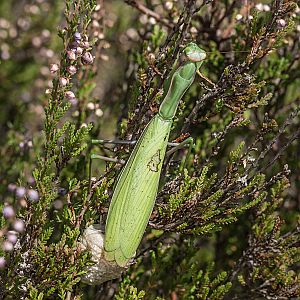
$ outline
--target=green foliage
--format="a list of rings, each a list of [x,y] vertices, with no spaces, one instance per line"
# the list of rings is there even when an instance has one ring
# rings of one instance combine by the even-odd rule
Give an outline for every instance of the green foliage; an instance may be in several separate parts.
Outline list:
[[[76,224],[78,216],[83,207],[79,200],[72,197],[73,193],[81,188],[82,183],[74,178],[70,182],[68,196],[70,201],[67,206],[59,197],[59,181],[62,177],[63,171],[73,177],[80,175],[75,173],[75,169],[69,168],[71,159],[77,160],[87,145],[86,141],[89,137],[92,125],[78,126],[77,122],[67,120],[68,115],[71,108],[71,103],[66,101],[65,94],[72,85],[62,85],[59,76],[68,76],[67,71],[70,62],[62,51],[60,63],[60,68],[52,81],[53,86],[47,94],[48,103],[45,109],[44,136],[44,145],[42,149],[41,140],[37,139],[38,147],[36,153],[38,160],[33,171],[35,186],[39,199],[29,202],[25,201],[27,210],[19,209],[19,216],[26,220],[26,230],[17,251],[11,256],[10,261],[11,265],[7,268],[8,275],[1,284],[9,293],[4,297],[24,297],[29,294],[32,299],[46,299],[54,295],[63,300],[66,296],[80,280],[84,267],[89,261],[89,255],[78,248],[77,242],[80,232],[79,227],[80,223]],[[79,30],[78,25],[81,21],[85,33],[90,22],[92,12],[95,7],[94,1],[84,1],[80,4],[69,1],[66,5],[65,15],[68,25],[60,36],[63,40],[65,51],[73,41],[73,35]],[[96,85],[87,84],[85,88],[80,88],[78,94],[83,100]],[[56,211],[57,204],[61,211]],[[29,192],[26,200],[30,200]],[[83,78],[81,85],[85,83]]]
[[[245,142],[243,141],[242,141],[235,150],[231,151],[230,154],[230,159],[233,163],[238,161],[240,159],[241,153],[242,151],[245,146]]]
[[[173,244],[166,247],[161,244],[151,254],[151,266],[147,274],[141,270],[141,273],[136,273],[131,284],[136,284],[137,286],[144,281],[148,282],[148,292],[146,295],[148,300],[149,299],[167,299],[168,293],[181,299],[222,299],[229,291],[231,287],[231,283],[227,281],[227,272],[223,272],[216,273],[214,269],[214,265],[210,262],[209,267],[205,267],[205,257],[208,262],[210,254],[203,249],[194,246],[198,239],[187,239],[179,241],[180,243]],[[175,265],[173,259],[176,255],[177,261]],[[185,256],[179,255],[184,250]]]
[[[115,297],[116,300],[139,300],[144,299],[145,295],[145,292],[143,291],[139,291],[138,293],[138,289],[130,284],[130,280],[129,277],[124,277],[123,281],[121,282],[118,294]]]
[[[198,299],[222,299],[227,294],[230,289],[232,285],[230,282],[226,282],[227,273],[223,272],[219,273],[215,278],[209,278],[212,276],[213,264],[204,271],[200,270],[196,276],[192,278],[193,283],[188,292],[184,295],[184,299],[191,299],[189,300]]]
[[[268,295],[272,296],[293,297],[298,294],[300,286],[299,276],[293,269],[298,263],[300,254],[299,249],[296,245],[299,241],[299,232],[295,231],[287,234],[283,234],[282,225],[282,221],[278,215],[277,210],[282,201],[281,196],[283,192],[289,185],[287,178],[277,181],[271,189],[270,201],[262,203],[258,212],[256,222],[253,226],[253,233],[249,240],[250,246],[248,250],[241,259],[240,264],[244,264],[247,258],[250,254],[253,260],[253,265],[244,268],[238,278],[241,285],[252,288],[260,285],[264,282],[264,287],[255,289],[257,295],[263,296]]]
[[[299,269],[299,227],[298,198],[300,185],[299,140],[299,97],[300,67],[299,63],[300,15],[297,1],[266,1],[245,8],[239,1],[207,1],[201,7],[196,0],[176,1],[50,1],[21,2],[9,0],[0,2],[0,138],[1,142],[0,189],[0,299],[9,299],[127,299],[297,299],[300,294]],[[148,228],[133,263],[122,279],[105,283],[100,287],[89,287],[79,281],[85,267],[92,264],[90,254],[79,249],[78,240],[85,227],[94,223],[104,224],[114,182],[121,168],[121,164],[89,163],[90,152],[114,156],[125,160],[132,148],[123,145],[94,148],[90,139],[137,139],[148,122],[158,110],[167,80],[174,66],[178,52],[190,41],[198,43],[208,54],[201,71],[214,85],[198,77],[179,105],[170,140],[179,142],[189,136],[195,138],[195,146],[189,155],[184,148],[165,160],[160,189]],[[9,250],[9,233],[18,238],[13,250]],[[9,206],[14,209],[14,216],[4,216],[3,208]],[[16,232],[16,221],[20,221],[26,227]],[[51,74],[48,67],[57,63],[58,70]],[[89,64],[82,56],[91,53]],[[74,74],[70,74],[69,66],[77,68]],[[184,158],[186,162],[184,172],[180,172]],[[77,54],[73,60],[71,51]]]

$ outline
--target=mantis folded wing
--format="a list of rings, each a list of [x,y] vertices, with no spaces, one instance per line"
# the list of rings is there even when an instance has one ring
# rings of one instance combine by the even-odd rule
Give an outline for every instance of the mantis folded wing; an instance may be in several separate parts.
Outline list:
[[[148,124],[144,130],[126,164],[123,168],[116,184],[109,209],[106,225],[104,248],[105,252],[104,254],[107,261],[114,262],[123,268],[134,255],[140,243],[152,211],[156,198],[163,161],[166,151],[169,135],[178,104],[180,100],[186,91],[193,82],[196,74],[206,57],[206,52],[193,43],[189,43],[182,52],[186,59],[172,74],[171,78],[168,79],[164,98],[158,113],[154,117]]]

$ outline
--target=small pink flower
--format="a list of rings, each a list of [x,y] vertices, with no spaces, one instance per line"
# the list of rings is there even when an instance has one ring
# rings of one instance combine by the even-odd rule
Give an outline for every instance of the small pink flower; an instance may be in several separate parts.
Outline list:
[[[23,187],[18,187],[16,190],[16,195],[19,199],[20,198],[24,197],[26,193],[26,189]]]
[[[67,71],[72,75],[76,74],[77,70],[76,67],[71,65],[71,67],[70,65],[67,69]]]
[[[17,236],[17,232],[13,231],[8,231],[6,235],[8,241],[10,242],[14,245],[17,241],[18,237]]]
[[[6,261],[4,257],[0,257],[0,269],[3,269],[5,267],[6,263]]]
[[[81,39],[81,34],[79,32],[75,32],[74,34],[74,38],[76,41],[80,41]]]
[[[9,241],[4,241],[2,244],[2,246],[3,250],[7,252],[11,252],[14,248],[13,244]]]
[[[17,187],[16,184],[12,183],[11,182],[8,186],[8,189],[10,192],[14,192],[15,191]]]
[[[64,87],[65,86],[69,83],[69,79],[64,77],[60,77],[59,79],[60,85]]]
[[[67,52],[67,56],[69,60],[75,61],[77,59],[75,51],[71,50],[68,50]]]
[[[2,211],[3,215],[5,219],[10,219],[14,217],[15,216],[15,212],[13,207],[9,205],[6,206],[5,205]]]
[[[263,11],[264,9],[264,5],[261,3],[259,3],[255,5],[256,9],[260,11]]]
[[[94,60],[94,58],[90,52],[85,52],[82,57],[82,62],[85,64],[92,64]]]
[[[25,227],[25,226],[24,222],[20,219],[16,219],[14,223],[13,222],[13,227],[15,230],[15,231],[19,232],[23,232]]]
[[[286,21],[284,19],[281,19],[277,20],[278,25],[282,27],[285,27],[286,25]]]
[[[56,64],[51,64],[50,67],[50,71],[53,75],[55,73],[59,70],[59,66]]]
[[[37,191],[33,189],[29,189],[27,193],[29,200],[31,200],[33,202],[37,202],[39,199],[39,195]]]
[[[81,55],[83,53],[83,49],[81,47],[77,47],[76,50],[77,55]]]
[[[81,43],[81,46],[86,49],[90,47],[90,43],[87,41],[85,41]]]
[[[65,96],[67,99],[67,100],[71,101],[76,99],[75,94],[71,91],[67,91],[66,93],[65,91]]]

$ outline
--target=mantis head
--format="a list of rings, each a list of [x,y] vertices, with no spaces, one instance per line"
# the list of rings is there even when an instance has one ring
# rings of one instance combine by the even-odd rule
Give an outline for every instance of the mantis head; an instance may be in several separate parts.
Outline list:
[[[195,73],[201,66],[206,57],[206,52],[194,43],[191,42],[183,49],[181,57],[182,63],[181,68],[178,69],[181,77],[187,80],[190,80],[195,74]]]
[[[172,119],[175,115],[178,104],[185,92],[193,82],[195,77],[196,72],[198,71],[206,57],[206,52],[194,43],[189,43],[183,50],[179,60],[183,60],[179,63],[179,67],[175,71],[171,72],[172,76],[167,80],[164,86],[165,90],[164,99],[162,103],[160,108],[159,113],[161,117],[168,120]]]
[[[199,63],[206,59],[206,52],[197,45],[196,44],[191,42],[184,48],[183,52],[188,60],[192,62]]]

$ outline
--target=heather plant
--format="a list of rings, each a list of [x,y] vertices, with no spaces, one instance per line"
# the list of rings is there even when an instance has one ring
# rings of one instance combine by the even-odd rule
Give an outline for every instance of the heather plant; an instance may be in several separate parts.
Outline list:
[[[254,1],[138,0],[112,1],[95,0],[61,1],[25,1],[21,3],[9,0],[0,3],[0,115],[1,129],[0,276],[0,299],[297,299],[300,295],[299,266],[299,206],[300,171],[299,81],[300,8],[295,0]],[[112,192],[123,163],[133,149],[131,145],[117,144],[93,145],[92,139],[137,140],[148,122],[157,112],[162,99],[166,82],[180,50],[191,41],[206,50],[207,57],[197,78],[180,103],[172,127],[170,140],[179,143],[191,135],[196,143],[191,152],[184,148],[165,159],[157,198],[145,233],[134,259],[119,278],[94,286],[87,285],[83,280],[95,262],[91,251],[82,247],[81,241],[85,228],[97,224],[104,229]],[[89,160],[94,154],[110,157],[110,161]]]

